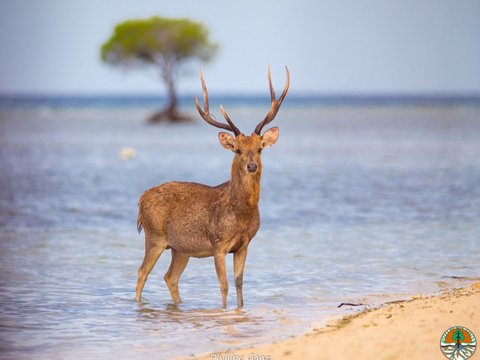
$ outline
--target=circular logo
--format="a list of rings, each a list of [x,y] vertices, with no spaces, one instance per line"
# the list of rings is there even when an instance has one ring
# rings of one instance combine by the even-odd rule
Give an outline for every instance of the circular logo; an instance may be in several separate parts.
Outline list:
[[[448,359],[455,360],[462,360],[469,359],[474,353],[476,349],[477,342],[474,334],[468,329],[462,326],[454,326],[446,330],[441,337],[440,346],[442,352]]]

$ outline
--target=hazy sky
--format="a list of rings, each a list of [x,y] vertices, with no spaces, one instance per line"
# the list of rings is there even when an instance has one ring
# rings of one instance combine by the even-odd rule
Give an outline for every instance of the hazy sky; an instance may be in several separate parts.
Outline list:
[[[268,93],[266,78],[267,63],[271,64],[274,83],[280,88],[284,83],[284,64],[289,65],[292,77],[291,92],[342,93],[417,92],[480,93],[480,1],[460,0],[352,0],[348,1],[334,0],[245,0],[241,1],[199,0],[162,1],[158,0],[0,0],[0,92],[55,93],[158,93],[164,89],[152,72],[124,71],[106,66],[99,61],[99,47],[109,36],[115,24],[126,19],[158,15],[172,17],[188,17],[206,23],[211,31],[211,38],[221,45],[218,57],[204,68],[207,84],[211,91]],[[198,92],[200,87],[198,76],[199,66],[194,66],[189,76],[182,77],[180,91]]]

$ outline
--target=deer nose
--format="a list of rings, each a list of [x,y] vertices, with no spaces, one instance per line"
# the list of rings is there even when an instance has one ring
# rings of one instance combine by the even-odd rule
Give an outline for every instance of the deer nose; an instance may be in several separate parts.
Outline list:
[[[252,162],[251,162],[247,164],[247,170],[251,173],[255,173],[257,171],[258,167],[256,163]]]

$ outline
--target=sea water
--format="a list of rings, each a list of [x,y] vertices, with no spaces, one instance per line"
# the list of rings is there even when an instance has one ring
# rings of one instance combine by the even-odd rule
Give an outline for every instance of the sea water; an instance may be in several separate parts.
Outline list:
[[[137,199],[145,189],[174,179],[216,185],[227,180],[233,154],[219,146],[217,130],[196,117],[194,123],[178,125],[147,125],[144,121],[152,110],[151,106],[80,106],[76,103],[50,107],[46,104],[2,106],[0,116],[0,358],[69,359],[95,357],[120,359],[169,358],[264,343],[306,332],[314,323],[345,310],[336,308],[340,302],[373,299],[384,294],[395,297],[434,292],[455,278],[468,279],[480,275],[480,107],[476,105],[448,104],[338,105],[286,103],[271,125],[280,126],[279,142],[262,153],[263,169],[260,208],[262,226],[250,245],[245,271],[244,288],[245,307],[237,310],[231,256],[227,259],[230,287],[227,309],[220,309],[221,298],[212,258],[191,259],[179,283],[183,304],[174,306],[163,279],[171,257],[168,251],[163,254],[147,281],[140,305],[134,299],[137,270],[143,258],[143,235],[136,232]],[[266,114],[268,104],[241,102],[226,107],[230,116],[247,135]],[[125,146],[136,150],[134,158],[123,161],[119,154]],[[183,109],[195,115],[192,104]],[[220,116],[216,106],[211,105],[211,111]]]

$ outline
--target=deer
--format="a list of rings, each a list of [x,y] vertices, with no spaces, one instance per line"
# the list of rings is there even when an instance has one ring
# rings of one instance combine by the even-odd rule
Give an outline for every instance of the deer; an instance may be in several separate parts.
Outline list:
[[[208,94],[202,70],[200,76],[203,93],[203,110],[196,96],[195,104],[199,114],[210,125],[230,132],[219,132],[218,137],[221,145],[234,153],[230,174],[230,180],[214,187],[192,182],[168,182],[145,191],[140,197],[138,205],[137,229],[139,233],[144,229],[145,243],[145,255],[138,272],[138,278],[136,288],[136,301],[141,303],[141,295],[148,276],[162,253],[166,250],[171,249],[171,262],[164,278],[174,304],[182,303],[178,286],[179,280],[188,263],[190,257],[201,258],[213,256],[222,300],[222,307],[226,309],[227,303],[228,286],[226,268],[226,255],[233,252],[234,277],[238,308],[243,307],[243,275],[248,246],[260,227],[260,217],[258,205],[260,194],[260,183],[262,171],[261,154],[263,149],[276,143],[279,136],[279,127],[273,127],[262,133],[262,129],[275,118],[289,89],[290,75],[286,66],[286,85],[280,97],[276,98],[268,65],[268,78],[271,101],[270,110],[251,135],[244,135],[234,124],[221,104],[220,110],[227,123],[219,122],[209,112]]]

